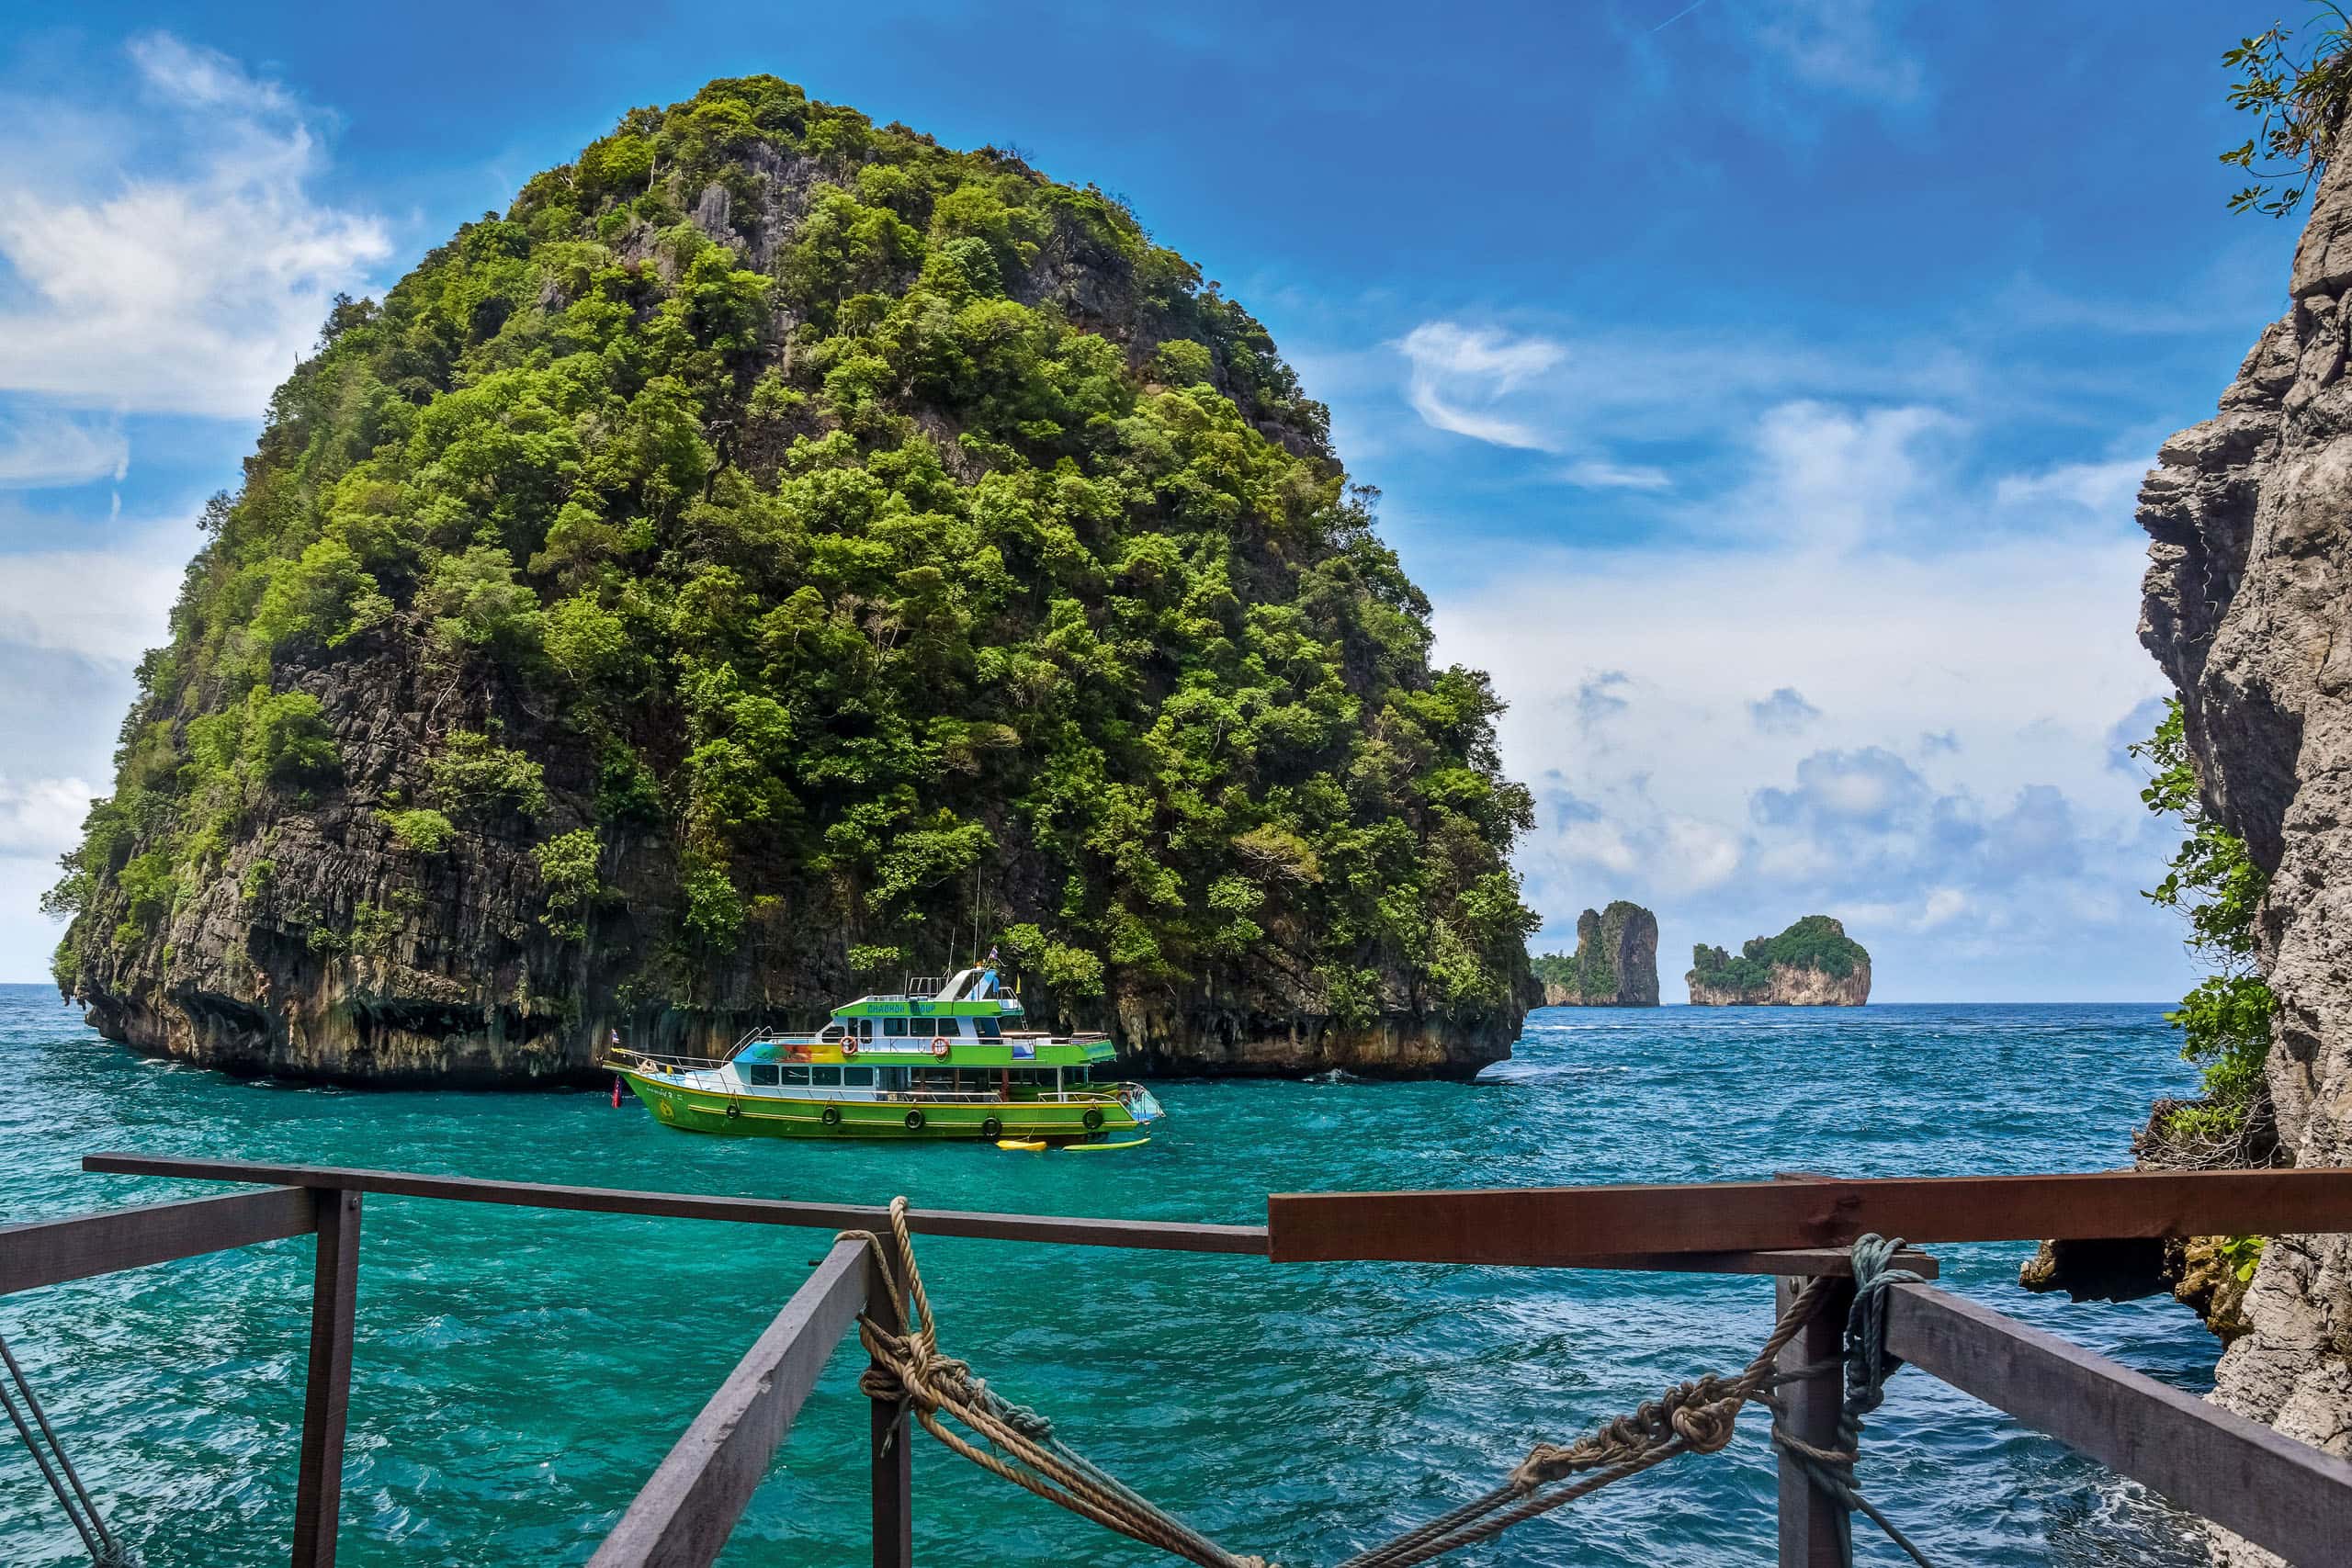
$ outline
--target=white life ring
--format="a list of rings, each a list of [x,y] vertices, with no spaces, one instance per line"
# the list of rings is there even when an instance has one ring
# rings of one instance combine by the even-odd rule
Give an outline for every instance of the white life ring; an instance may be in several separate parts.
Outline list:
[[[950,1055],[951,1043],[946,1039],[937,1039],[932,1043],[931,1054],[937,1059],[944,1060]]]
[[[858,1052],[858,1043],[854,1039],[846,1039],[842,1043],[841,1051],[844,1058],[854,1057]]]

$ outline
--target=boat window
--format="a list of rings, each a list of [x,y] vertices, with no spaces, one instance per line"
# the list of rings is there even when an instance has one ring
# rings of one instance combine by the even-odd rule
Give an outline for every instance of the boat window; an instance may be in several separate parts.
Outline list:
[[[780,1068],[775,1065],[752,1065],[746,1067],[747,1082],[753,1087],[776,1087],[780,1081]]]
[[[908,1021],[902,1018],[891,1017],[884,1020],[884,1033],[888,1036],[905,1036],[908,1032]]]
[[[998,1021],[991,1019],[974,1020],[978,1038],[992,1040],[1001,1038],[1001,1028]]]
[[[920,1037],[929,1037],[936,1034],[938,1028],[937,1021],[930,1018],[917,1018],[910,1020],[910,1034]]]
[[[780,1083],[785,1086],[807,1087],[810,1080],[810,1068],[806,1066],[791,1066],[780,1068]]]
[[[842,1040],[845,1034],[842,1025],[836,1023],[828,1025],[822,1030],[818,1037],[820,1042],[832,1043]]]
[[[870,1066],[846,1066],[842,1069],[843,1087],[871,1089],[875,1085],[876,1069]]]
[[[875,1019],[868,1018],[858,1021],[861,1032],[864,1039],[870,1041],[876,1037]]]
[[[841,1087],[842,1068],[833,1066],[817,1066],[810,1069],[812,1086],[836,1088]]]

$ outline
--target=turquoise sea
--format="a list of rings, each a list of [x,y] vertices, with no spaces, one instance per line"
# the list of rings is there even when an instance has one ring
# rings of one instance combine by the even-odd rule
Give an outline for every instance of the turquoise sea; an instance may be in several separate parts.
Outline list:
[[[1876,1006],[1856,1010],[1541,1010],[1511,1062],[1476,1085],[1173,1081],[1158,1086],[1170,1120],[1149,1148],[1097,1156],[720,1140],[666,1131],[596,1093],[371,1092],[236,1079],[136,1055],[97,1039],[51,990],[6,987],[0,1005],[0,1220],[52,1216],[219,1189],[78,1173],[85,1152],[130,1149],[687,1190],[1110,1215],[1261,1223],[1267,1190],[1741,1179],[1792,1168],[1868,1176],[2113,1168],[2152,1098],[2190,1083],[2155,1006]],[[928,1240],[919,1244],[949,1351],[1051,1416],[1075,1444],[1235,1549],[1314,1568],[1491,1485],[1539,1438],[1566,1440],[1685,1375],[1744,1364],[1771,1316],[1768,1280],[1387,1265],[1276,1266],[1259,1260]],[[341,1560],[351,1565],[580,1563],[827,1242],[820,1233],[368,1199]],[[300,1239],[0,1300],[0,1321],[114,1524],[154,1568],[239,1568],[283,1562],[290,1520],[311,1244]],[[1864,1485],[1941,1564],[2197,1564],[2204,1559],[2166,1506],[1917,1372],[1902,1373],[1865,1439]],[[1724,1453],[1679,1460],[1463,1557],[1487,1564],[1757,1564],[1771,1557],[1772,1469],[1757,1413]],[[722,1561],[743,1565],[863,1562],[865,1413],[849,1349],[838,1355]],[[1008,1487],[923,1440],[916,1451],[917,1554],[926,1563],[1160,1562]],[[1946,1249],[1945,1283],[2187,1388],[2207,1385],[2217,1343],[2171,1302],[2074,1306],[2016,1288],[2024,1245]],[[0,1562],[10,1568],[81,1561],[22,1450],[0,1446]],[[1861,1562],[1899,1561],[1862,1526]]]

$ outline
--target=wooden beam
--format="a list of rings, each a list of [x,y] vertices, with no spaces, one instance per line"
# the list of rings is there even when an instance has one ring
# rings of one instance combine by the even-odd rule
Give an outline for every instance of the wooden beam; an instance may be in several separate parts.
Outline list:
[[[1591,1256],[1642,1251],[1680,1253],[1844,1247],[1866,1232],[1927,1243],[2052,1238],[2352,1232],[2352,1170],[2303,1168],[1582,1187],[1441,1191],[1275,1194],[1268,1199],[1271,1257],[1277,1262],[1374,1259],[1491,1264],[1574,1265]]]
[[[1888,1352],[2008,1413],[2196,1513],[2308,1568],[2342,1562],[2352,1538],[2352,1461],[2335,1457],[1973,1302],[1926,1286],[1902,1285],[1890,1292],[1886,1341]]]
[[[910,1427],[904,1411],[894,1404],[870,1401],[870,1468],[873,1560],[874,1568],[911,1568],[912,1549]],[[866,1313],[879,1327],[891,1332],[903,1332],[903,1320],[891,1292],[888,1268],[877,1249],[868,1248]]]
[[[82,1168],[89,1172],[347,1189],[383,1195],[473,1201],[569,1211],[623,1213],[888,1233],[889,1214],[885,1207],[489,1180],[339,1168],[320,1168],[105,1153],[85,1156]],[[916,1234],[1070,1245],[1262,1256],[1268,1245],[1263,1226],[1029,1215],[915,1209],[907,1217]]]
[[[332,1568],[334,1563],[355,1328],[361,1201],[359,1192],[324,1190],[312,1192],[318,1233],[310,1345],[304,1392],[304,1418],[298,1473],[292,1562],[295,1568]]]
[[[1851,1277],[1850,1253],[1838,1248],[1802,1248],[1764,1251],[1701,1252],[1659,1252],[1586,1255],[1564,1260],[1560,1266],[1581,1269],[1645,1272],[1672,1272],[1744,1275]],[[1939,1264],[1931,1255],[1907,1247],[1894,1255],[1894,1265],[1910,1269],[1927,1279],[1939,1278]]]
[[[1778,1457],[1778,1568],[1849,1568],[1850,1559],[1841,1549],[1845,1526],[1842,1502],[1819,1487],[1784,1453]],[[1791,1383],[1783,1389],[1787,1428],[1793,1437],[1824,1450],[1839,1448],[1837,1431],[1843,1389],[1841,1377],[1836,1372]],[[1825,1361],[1837,1363],[1842,1353],[1845,1323],[1854,1296],[1850,1283],[1827,1287],[1833,1293],[1778,1358],[1777,1370],[1788,1373]],[[1804,1280],[1785,1278],[1776,1280],[1776,1316],[1787,1311]]]
[[[866,1297],[868,1246],[861,1240],[838,1242],[767,1327],[664,1459],[590,1562],[590,1568],[704,1568],[717,1557],[769,1468],[774,1453]]]
[[[295,1185],[266,1191],[194,1199],[0,1227],[0,1294],[305,1234],[314,1227],[314,1213],[309,1194]]]

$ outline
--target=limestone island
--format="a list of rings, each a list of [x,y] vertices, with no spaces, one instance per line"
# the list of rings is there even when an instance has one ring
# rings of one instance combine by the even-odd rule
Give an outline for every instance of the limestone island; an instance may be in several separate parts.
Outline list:
[[[1722,948],[1700,944],[1694,948],[1693,967],[1686,976],[1691,1005],[1858,1006],[1867,1003],[1871,984],[1870,956],[1863,947],[1848,937],[1838,919],[1812,914],[1797,920],[1777,936],[1751,938],[1736,959]]]
[[[1656,1007],[1660,1002],[1657,959],[1658,927],[1655,913],[1630,901],[1616,900],[1600,912],[1587,908],[1577,919],[1577,946],[1573,956],[1549,953],[1532,960],[1532,969],[1544,987],[1544,1006]]]
[[[611,1046],[715,1057],[755,1030],[810,1025],[850,998],[998,956],[1039,1028],[1107,1033],[1131,1072],[1469,1077],[1507,1055],[1535,991],[1510,852],[1532,808],[1494,749],[1500,701],[1484,672],[1431,664],[1428,599],[1408,578],[1330,443],[1329,422],[1259,322],[1111,195],[1051,180],[1008,150],[959,151],[763,75],[712,83],[687,103],[642,109],[429,253],[379,300],[337,300],[312,354],[279,387],[240,487],[210,503],[164,646],[141,663],[112,792],[96,802],[45,908],[70,919],[53,973],[106,1038],[235,1072],[430,1086],[601,1081]]]

